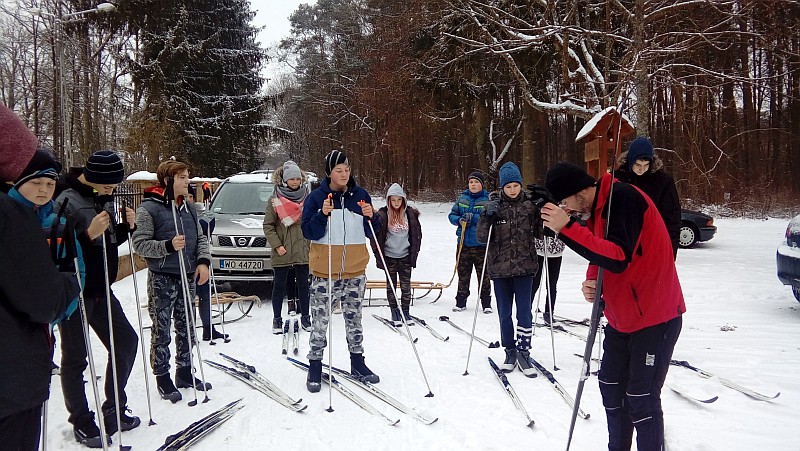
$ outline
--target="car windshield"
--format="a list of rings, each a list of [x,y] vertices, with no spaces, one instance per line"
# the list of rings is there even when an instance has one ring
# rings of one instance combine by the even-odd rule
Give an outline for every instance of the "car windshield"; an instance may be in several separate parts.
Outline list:
[[[221,186],[219,191],[215,196],[210,206],[210,211],[216,214],[243,214],[262,215],[265,213],[267,202],[274,192],[274,184],[267,182],[232,183],[228,182]]]

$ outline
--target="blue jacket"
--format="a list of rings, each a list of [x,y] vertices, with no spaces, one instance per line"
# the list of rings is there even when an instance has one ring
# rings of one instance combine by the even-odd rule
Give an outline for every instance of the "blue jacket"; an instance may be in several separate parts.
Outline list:
[[[51,257],[59,271],[72,274],[74,264],[73,257],[77,256],[78,264],[78,271],[81,277],[81,287],[85,284],[86,274],[84,261],[81,246],[75,234],[74,228],[67,227],[67,218],[57,215],[54,210],[55,204],[52,200],[46,204],[39,207],[22,196],[16,189],[12,188],[7,194],[18,203],[33,210],[37,216],[47,243],[51,250]],[[65,313],[50,324],[55,325],[67,319],[77,310],[79,299],[78,296],[68,303]],[[68,255],[68,249],[63,240],[72,239],[74,243],[76,256]],[[66,239],[65,235],[71,230],[72,236]],[[59,223],[54,227],[54,223],[58,217]],[[51,239],[56,240],[54,244]]]
[[[480,217],[489,199],[487,190],[482,190],[477,193],[472,193],[467,188],[459,197],[453,206],[449,215],[450,222],[457,227],[456,234],[460,241],[461,230],[460,218],[467,213],[472,213],[472,219],[468,224],[466,230],[466,235],[464,239],[464,246],[471,247],[485,247],[485,244],[478,242],[476,235],[476,228]]]
[[[370,220],[361,215],[361,207],[357,204],[361,201],[371,204],[371,199],[366,190],[356,185],[351,176],[346,191],[332,191],[329,186],[329,178],[324,179],[319,188],[309,194],[304,204],[301,229],[305,238],[311,240],[309,256],[309,270],[318,277],[328,278],[328,255],[327,246],[330,238],[331,247],[332,273],[333,278],[347,279],[364,275],[369,259],[367,240],[373,237],[370,227]],[[322,206],[329,194],[332,194],[334,209],[331,213],[330,219],[321,212]],[[380,230],[381,222],[376,210],[371,219],[372,227],[376,230]],[[330,234],[328,234],[328,224],[332,225]]]

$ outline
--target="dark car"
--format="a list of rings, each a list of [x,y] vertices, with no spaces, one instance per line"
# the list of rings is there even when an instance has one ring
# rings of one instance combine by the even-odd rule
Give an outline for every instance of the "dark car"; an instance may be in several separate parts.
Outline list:
[[[780,281],[785,285],[790,285],[795,298],[800,302],[800,214],[791,220],[787,226],[785,235],[786,239],[779,244],[776,254],[777,262],[777,274]]]
[[[704,242],[712,239],[718,229],[714,224],[714,219],[710,216],[700,212],[682,209],[681,214],[681,226],[679,238],[679,246],[682,248],[692,248],[699,242]]]

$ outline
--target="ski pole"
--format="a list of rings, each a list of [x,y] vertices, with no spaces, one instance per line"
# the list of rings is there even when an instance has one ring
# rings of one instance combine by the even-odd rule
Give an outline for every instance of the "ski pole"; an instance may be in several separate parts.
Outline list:
[[[110,352],[112,367],[112,378],[114,389],[115,415],[116,415],[118,450],[123,451],[121,419],[118,378],[117,369],[115,347],[115,337],[113,323],[112,319],[111,294],[108,265],[107,244],[106,235],[107,229],[102,234],[102,243],[104,274],[106,301],[108,321]],[[96,206],[100,211],[104,211],[101,206]]]
[[[550,282],[548,255],[548,237],[543,235],[543,241],[544,255],[543,262],[544,282],[547,292],[546,300],[548,304],[546,308],[550,313],[549,324],[551,341],[551,345],[553,357],[553,367],[554,371],[558,371],[559,369],[556,364],[556,356],[554,340],[554,322],[553,315],[554,311],[549,282]],[[540,293],[543,288],[540,282]]]
[[[135,262],[133,254],[132,239],[130,228],[127,229],[129,253],[132,275],[138,324],[139,339],[142,359],[143,370],[146,388],[148,411],[150,419],[148,425],[152,426],[156,424],[153,419],[152,413],[150,392],[149,377],[145,355],[145,347],[143,339],[143,323],[141,311],[139,294]],[[126,213],[128,207],[127,202],[123,202],[123,207]]]
[[[401,308],[400,312],[400,316],[410,341],[424,380],[429,391],[424,397],[432,397],[435,395],[432,392],[425,372],[415,344],[414,339],[408,326],[406,318],[404,313]],[[380,243],[377,242],[377,237],[370,217],[367,221],[378,251],[379,256],[383,265],[389,285],[396,299],[397,299],[395,287],[393,281],[389,276],[387,265],[380,247]],[[363,207],[366,203],[363,201],[359,201],[359,205]]]
[[[79,269],[80,268],[77,255],[73,252],[73,264],[76,270],[76,275],[79,288],[79,307],[87,356],[92,388],[95,401],[95,407],[99,415],[103,414],[99,391],[97,385],[97,378],[90,338],[88,319],[83,292],[84,289]],[[108,451],[108,438],[106,433],[105,424],[101,417],[98,423],[100,431],[102,447],[103,451]],[[72,243],[74,244],[73,240],[67,238],[66,242],[68,246]]]
[[[42,444],[41,451],[47,451],[47,424],[48,402],[48,398],[43,402],[42,411],[42,427],[41,436]]]
[[[181,276],[182,291],[185,311],[185,317],[187,332],[187,339],[189,342],[190,366],[190,382],[193,388],[195,399],[187,404],[191,406],[197,405],[197,385],[194,380],[194,368],[192,352],[193,344],[197,352],[198,364],[203,386],[204,398],[203,403],[208,403],[209,399],[205,380],[202,357],[199,343],[196,340],[193,301],[189,299],[191,292],[186,271],[186,264],[184,260],[185,253],[183,248],[178,251],[179,265]],[[178,214],[178,207],[175,199],[171,201],[173,219],[176,235],[180,235],[177,218]]]
[[[332,333],[332,324],[333,316],[332,307],[333,303],[332,268],[332,240],[331,236],[332,232],[332,211],[328,216],[327,244],[328,256],[328,278],[327,285],[328,293],[327,310],[328,318],[327,329],[328,359],[329,368],[333,368],[332,357],[333,352]],[[329,398],[329,407],[325,410],[330,413],[334,411],[332,404],[332,392],[333,388],[332,377],[329,369],[329,382],[328,386]],[[332,193],[328,193],[327,200],[333,207]]]
[[[491,239],[494,222],[493,220],[489,227],[486,250],[485,251],[481,273],[481,277],[479,282],[478,293],[480,294],[483,286],[485,273],[487,264],[488,252]],[[476,302],[474,313],[471,336],[469,346],[465,369],[463,376],[469,375],[468,371],[469,363],[473,344],[478,312],[480,303]]]

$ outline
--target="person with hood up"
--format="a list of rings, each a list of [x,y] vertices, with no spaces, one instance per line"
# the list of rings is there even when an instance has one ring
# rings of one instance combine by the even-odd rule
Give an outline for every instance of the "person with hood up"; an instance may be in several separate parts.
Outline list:
[[[311,330],[311,322],[309,314],[309,287],[308,283],[309,265],[309,244],[300,227],[304,204],[309,193],[304,174],[294,161],[289,160],[273,172],[272,176],[276,189],[267,204],[263,224],[264,234],[272,250],[271,261],[274,275],[272,297],[273,316],[272,333],[282,334],[282,308],[284,296],[287,292],[287,282],[289,277],[294,278],[300,309],[302,329]],[[290,293],[290,299],[294,299],[296,294]]]
[[[312,320],[312,330],[310,334],[309,371],[306,386],[311,393],[321,390],[322,360],[327,341],[326,332],[330,318],[327,304],[329,295],[342,306],[352,374],[370,383],[377,383],[381,379],[366,366],[364,359],[362,316],[363,297],[366,286],[366,268],[369,262],[368,238],[372,238],[371,230],[381,228],[380,217],[374,213],[370,197],[366,190],[357,185],[351,174],[351,166],[347,157],[341,150],[333,150],[325,158],[325,177],[319,188],[310,193],[304,204],[301,227],[305,237],[310,240],[309,267],[312,274],[310,305]],[[332,286],[331,293],[327,292],[329,280]]]
[[[467,300],[470,294],[471,273],[474,266],[477,277],[480,279],[483,273],[483,280],[479,281],[481,289],[479,296],[484,313],[488,314],[492,313],[491,302],[491,287],[488,275],[483,272],[483,262],[486,249],[485,245],[479,242],[476,237],[476,228],[485,205],[489,200],[485,186],[483,173],[474,170],[468,177],[468,186],[459,197],[452,207],[448,217],[450,222],[457,227],[456,234],[459,241],[459,247],[456,252],[457,256],[458,289],[456,294],[454,312],[465,311]]]
[[[106,287],[106,274],[110,283],[116,281],[119,255],[117,248],[127,240],[129,231],[135,228],[134,210],[127,208],[121,209],[123,222],[116,223],[116,211],[113,192],[124,177],[124,166],[118,155],[110,150],[101,150],[90,155],[84,167],[71,169],[65,178],[68,188],[59,195],[56,201],[56,211],[65,206],[65,214],[75,220],[75,229],[82,248],[86,269],[86,282],[83,290],[88,323],[109,353],[104,379],[106,400],[102,404],[106,433],[112,436],[117,430],[111,348],[112,339],[114,344],[120,411],[121,431],[127,431],[140,426],[140,418],[128,414],[125,388],[134,365],[138,349],[138,335],[128,320],[111,287]],[[83,325],[79,315],[73,315],[59,325],[61,341],[61,381],[65,404],[76,440],[88,447],[102,447],[100,431],[88,406],[83,375],[88,365]],[[110,303],[113,335],[109,326],[108,309]],[[106,289],[111,295],[108,299]]]
[[[499,366],[502,372],[512,372],[517,365],[527,377],[536,377],[536,370],[530,362],[532,327],[531,292],[533,277],[538,268],[534,237],[541,237],[541,219],[532,195],[522,190],[522,176],[517,166],[512,162],[507,162],[499,170],[501,191],[492,193],[478,224],[476,235],[479,242],[486,243],[488,256],[486,270],[493,283],[500,325],[501,344],[505,349],[505,361]],[[516,305],[516,329],[511,315]]]
[[[407,196],[400,184],[394,183],[389,188],[386,195],[387,205],[378,210],[381,226],[377,232],[377,236],[371,243],[378,268],[383,269],[387,277],[387,294],[391,315],[392,322],[397,326],[402,325],[402,319],[395,292],[390,287],[398,288],[398,276],[401,295],[401,302],[402,314],[409,326],[415,324],[410,316],[410,307],[412,294],[411,285],[411,279],[412,269],[416,267],[417,258],[421,247],[422,233],[418,210],[407,205]],[[386,262],[386,268],[380,258],[381,252]]]
[[[675,183],[672,176],[663,169],[663,161],[655,154],[652,142],[647,137],[637,137],[629,146],[628,150],[620,155],[617,162],[619,166],[614,175],[621,181],[628,183],[637,187],[650,197],[658,210],[666,226],[673,249],[673,258],[676,258],[679,243],[681,224],[681,204]]]
[[[43,403],[49,398],[53,349],[51,339],[50,324],[65,313],[68,305],[80,293],[79,283],[74,271],[60,272],[53,263],[37,217],[32,208],[26,208],[5,193],[5,188],[12,188],[6,182],[17,180],[31,161],[39,142],[12,110],[0,103],[0,186],[4,189],[0,189],[0,248],[6,261],[14,263],[0,265],[0,381],[0,435],[4,449],[16,451],[33,451],[39,449]]]
[[[145,190],[144,198],[136,213],[136,230],[132,237],[134,250],[146,260],[148,267],[148,309],[152,324],[150,362],[161,398],[175,403],[183,398],[177,388],[190,388],[194,385],[197,390],[209,390],[213,387],[192,375],[191,346],[197,343],[194,331],[186,321],[186,304],[192,306],[197,284],[205,284],[209,278],[210,254],[208,242],[202,231],[196,210],[183,200],[189,192],[189,176],[188,167],[185,163],[169,159],[157,167],[158,185]],[[176,346],[175,365],[175,383],[170,376],[170,325],[174,322]],[[181,269],[186,270],[186,276],[189,283],[189,300],[184,300]],[[182,269],[180,258],[181,254],[185,261]],[[176,202],[177,213],[173,208],[172,202]]]

